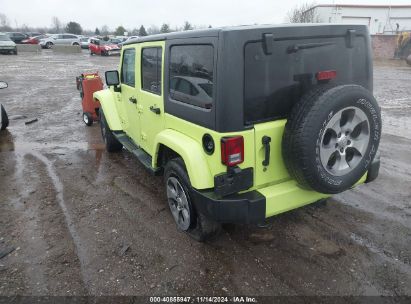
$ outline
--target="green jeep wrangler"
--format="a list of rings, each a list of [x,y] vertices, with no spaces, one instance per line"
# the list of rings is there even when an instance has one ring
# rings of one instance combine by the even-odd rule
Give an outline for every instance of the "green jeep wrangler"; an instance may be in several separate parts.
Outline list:
[[[135,155],[153,174],[163,174],[170,209],[178,228],[198,240],[203,240],[217,232],[221,223],[259,223],[274,215],[312,203],[376,178],[379,170],[379,158],[377,153],[381,132],[380,108],[372,94],[373,86],[372,60],[368,28],[360,25],[282,25],[278,26],[247,26],[163,34],[132,40],[123,45],[119,71],[106,71],[106,82],[109,88],[95,93],[93,97],[101,103],[101,130],[108,152],[116,152],[125,148]]]

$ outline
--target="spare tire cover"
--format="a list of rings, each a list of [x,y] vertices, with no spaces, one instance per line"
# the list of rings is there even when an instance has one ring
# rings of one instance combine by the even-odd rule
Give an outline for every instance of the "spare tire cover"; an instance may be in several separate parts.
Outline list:
[[[377,152],[381,133],[381,116],[379,106],[370,91],[358,85],[342,85],[333,87],[325,86],[316,87],[303,96],[293,107],[285,127],[282,144],[282,153],[285,164],[291,176],[304,188],[312,189],[319,192],[329,194],[339,193],[352,187],[367,171]]]

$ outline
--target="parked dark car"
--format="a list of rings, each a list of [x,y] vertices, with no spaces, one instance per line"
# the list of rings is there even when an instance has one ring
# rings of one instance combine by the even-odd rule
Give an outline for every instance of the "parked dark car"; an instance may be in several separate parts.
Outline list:
[[[8,32],[7,34],[11,40],[17,44],[21,44],[23,40],[24,40],[30,37],[22,33],[18,32]]]

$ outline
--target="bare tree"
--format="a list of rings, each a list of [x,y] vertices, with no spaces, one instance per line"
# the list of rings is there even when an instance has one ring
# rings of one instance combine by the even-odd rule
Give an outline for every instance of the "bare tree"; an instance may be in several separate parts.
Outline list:
[[[193,28],[192,24],[187,21],[186,20],[183,27],[183,31],[192,30],[193,30]]]
[[[0,31],[11,31],[11,28],[9,24],[9,20],[5,14],[0,13]]]
[[[159,34],[160,32],[160,31],[159,27],[155,25],[151,25],[151,26],[147,28],[147,34],[150,35]]]
[[[109,29],[107,25],[103,25],[101,28],[100,34],[101,33],[103,35],[108,35],[110,30]]]
[[[287,16],[288,22],[293,23],[317,23],[321,22],[321,21],[314,8],[316,6],[315,2],[310,2],[312,3],[306,3],[296,6],[295,8],[288,12]]]
[[[2,13],[0,13],[0,26],[4,27],[9,26],[9,21],[6,15]]]
[[[59,19],[55,16],[53,16],[52,19],[52,28],[51,30],[56,33],[60,33],[63,27],[62,24]]]

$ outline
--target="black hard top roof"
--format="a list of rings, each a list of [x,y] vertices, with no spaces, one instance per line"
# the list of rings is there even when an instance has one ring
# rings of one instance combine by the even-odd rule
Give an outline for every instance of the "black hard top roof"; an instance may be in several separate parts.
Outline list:
[[[217,28],[213,28],[198,30],[191,30],[187,31],[175,32],[164,34],[159,34],[136,38],[128,41],[123,45],[128,45],[138,43],[153,41],[158,41],[176,39],[189,38],[212,37],[217,37],[220,32],[240,31],[253,30],[268,30],[277,28],[306,27],[322,27],[326,26],[333,27],[350,26],[350,24],[341,24],[319,23],[298,23],[294,24],[279,24],[275,25],[271,24],[265,25],[252,25],[234,26]],[[354,25],[354,26],[358,27],[358,25]]]

